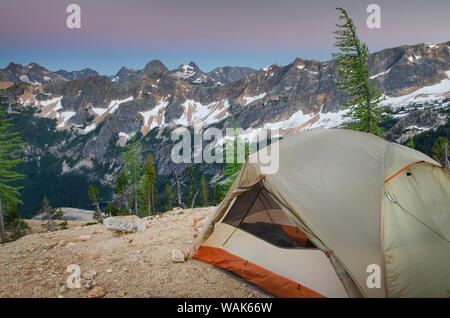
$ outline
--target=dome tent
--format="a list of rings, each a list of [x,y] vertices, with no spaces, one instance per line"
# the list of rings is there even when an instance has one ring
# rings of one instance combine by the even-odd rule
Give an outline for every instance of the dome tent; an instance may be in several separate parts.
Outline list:
[[[450,284],[450,177],[438,163],[424,154],[409,148],[389,142],[370,134],[341,129],[310,130],[279,140],[279,168],[276,173],[263,175],[257,159],[247,159],[234,183],[194,243],[195,258],[228,270],[278,297],[445,297]],[[380,286],[368,286],[369,269],[374,263],[380,270]]]

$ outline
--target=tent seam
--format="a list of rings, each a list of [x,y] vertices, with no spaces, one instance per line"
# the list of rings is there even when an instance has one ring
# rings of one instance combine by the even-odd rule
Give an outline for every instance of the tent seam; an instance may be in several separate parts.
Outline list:
[[[382,270],[383,280],[382,278],[384,288],[385,296],[386,297],[388,296],[388,292],[387,285],[385,260],[384,247],[384,229],[383,225],[384,221],[383,204],[385,185],[386,181],[384,181],[385,175],[384,177],[386,165],[386,153],[389,146],[391,142],[387,142],[384,148],[383,155],[381,175],[380,203],[379,222],[379,236],[380,256],[381,260],[380,265],[382,266]]]

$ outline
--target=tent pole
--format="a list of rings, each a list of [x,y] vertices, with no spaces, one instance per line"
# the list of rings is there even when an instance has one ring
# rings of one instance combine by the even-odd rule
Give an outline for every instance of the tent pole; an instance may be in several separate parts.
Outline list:
[[[260,192],[261,192],[263,187],[262,188],[262,184],[261,187],[255,197],[255,198],[250,206],[244,215],[241,219],[238,225],[232,232],[228,237],[226,240],[222,245],[223,246],[225,245],[238,228],[239,228],[243,221],[246,217],[256,201],[259,196]]]

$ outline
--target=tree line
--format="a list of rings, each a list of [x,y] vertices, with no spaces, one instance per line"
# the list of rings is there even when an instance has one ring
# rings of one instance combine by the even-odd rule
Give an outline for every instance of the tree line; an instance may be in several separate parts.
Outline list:
[[[166,183],[163,192],[159,194],[157,185],[158,177],[154,159],[151,153],[142,162],[143,151],[137,138],[133,137],[123,148],[127,149],[121,154],[123,165],[115,181],[112,200],[108,201],[102,212],[100,205],[99,190],[93,185],[89,185],[88,196],[94,207],[94,218],[101,223],[104,216],[128,215],[149,216],[171,210],[177,206],[184,208],[204,207],[218,204],[222,200],[224,192],[220,183],[216,182],[213,188],[209,185],[203,173],[197,185],[194,177],[194,166],[190,165],[186,171],[185,181],[181,180],[173,163],[171,164],[172,172],[171,181]],[[232,181],[226,179],[225,186]],[[213,197],[209,194],[213,190]]]

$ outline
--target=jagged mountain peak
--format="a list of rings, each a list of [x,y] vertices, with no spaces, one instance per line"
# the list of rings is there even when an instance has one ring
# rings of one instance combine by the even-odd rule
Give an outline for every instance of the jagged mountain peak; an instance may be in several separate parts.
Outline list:
[[[149,75],[153,73],[168,73],[169,71],[167,68],[160,60],[156,59],[154,60],[152,60],[147,63],[144,69],[144,73],[147,75]]]
[[[7,65],[6,69],[8,69],[16,67],[22,67],[22,65],[17,63],[15,63],[12,61]]]
[[[4,70],[13,71],[18,70],[23,68],[23,65],[17,63],[11,62],[10,62]]]
[[[119,70],[117,74],[118,76],[118,74],[122,74],[129,71],[136,71],[136,70],[129,68],[125,66],[122,66]]]
[[[193,68],[194,68],[195,72],[196,71],[202,72],[196,63],[192,61],[190,61],[188,65]]]
[[[252,68],[248,67],[230,66],[225,66],[223,67],[218,67],[212,70],[211,72],[207,73],[208,77],[213,79],[219,84],[226,84],[237,81],[250,75],[257,71]]]
[[[137,70],[128,68],[124,66],[113,76],[109,79],[114,82],[121,83],[138,80],[145,76],[150,76],[155,75],[160,76],[164,74],[168,74],[170,72],[165,65],[159,60],[150,60],[142,70]]]
[[[0,80],[4,80],[8,81],[19,82],[35,85],[41,85],[56,82],[66,81],[66,78],[55,73],[50,71],[42,66],[34,62],[29,64],[26,66],[12,62],[4,69],[0,69]]]
[[[202,72],[195,62],[191,61],[187,64],[180,64],[178,68],[176,69],[179,71],[185,72],[189,71],[194,72]]]
[[[207,75],[201,71],[199,67],[192,61],[188,64],[182,64],[175,70],[171,72],[176,76],[176,77],[192,84],[200,84],[202,83],[207,84],[207,83],[211,84],[211,79],[209,79]]]
[[[90,68],[86,68],[78,71],[67,71],[62,69],[55,72],[55,73],[60,75],[66,78],[67,79],[72,80],[79,79],[92,76],[96,76],[99,75],[98,72]]]
[[[335,74],[331,66],[333,61],[323,62],[298,58],[286,66],[273,64],[258,71],[252,69],[229,66],[218,68],[206,74],[197,69],[195,63],[183,64],[167,76],[152,77],[145,74],[144,70],[131,70],[123,66],[117,75],[121,76],[116,85],[102,78],[44,86],[43,93],[51,93],[48,97],[36,96],[36,103],[46,99],[48,103],[41,103],[47,111],[49,102],[56,98],[61,98],[61,106],[54,100],[56,114],[72,111],[78,112],[70,120],[64,121],[60,120],[64,127],[74,124],[78,125],[85,120],[94,118],[96,124],[105,121],[116,120],[119,113],[127,118],[110,125],[128,134],[146,128],[145,132],[157,126],[177,124],[191,124],[196,121],[202,121],[208,124],[220,121],[231,115],[239,117],[238,124],[244,128],[263,126],[268,123],[287,122],[293,128],[307,118],[308,126],[319,127],[333,125],[341,120],[338,114],[340,107],[345,101],[345,97],[334,85]],[[426,86],[441,85],[436,88],[437,93],[425,91],[417,96],[424,99],[445,97],[442,91],[448,83],[446,75],[450,70],[450,52],[447,45],[416,45],[389,49],[374,53],[371,57],[369,68],[373,78],[377,78],[378,85],[393,98],[405,96]],[[166,69],[160,61],[154,60],[146,64],[147,71]],[[244,76],[241,80],[227,83],[222,82],[222,77],[226,76],[230,77],[237,72],[237,77]],[[15,101],[25,101],[29,96],[21,95]],[[120,107],[127,107],[127,111],[120,112]],[[244,70],[254,75],[246,76]],[[397,106],[403,102],[394,100]]]

